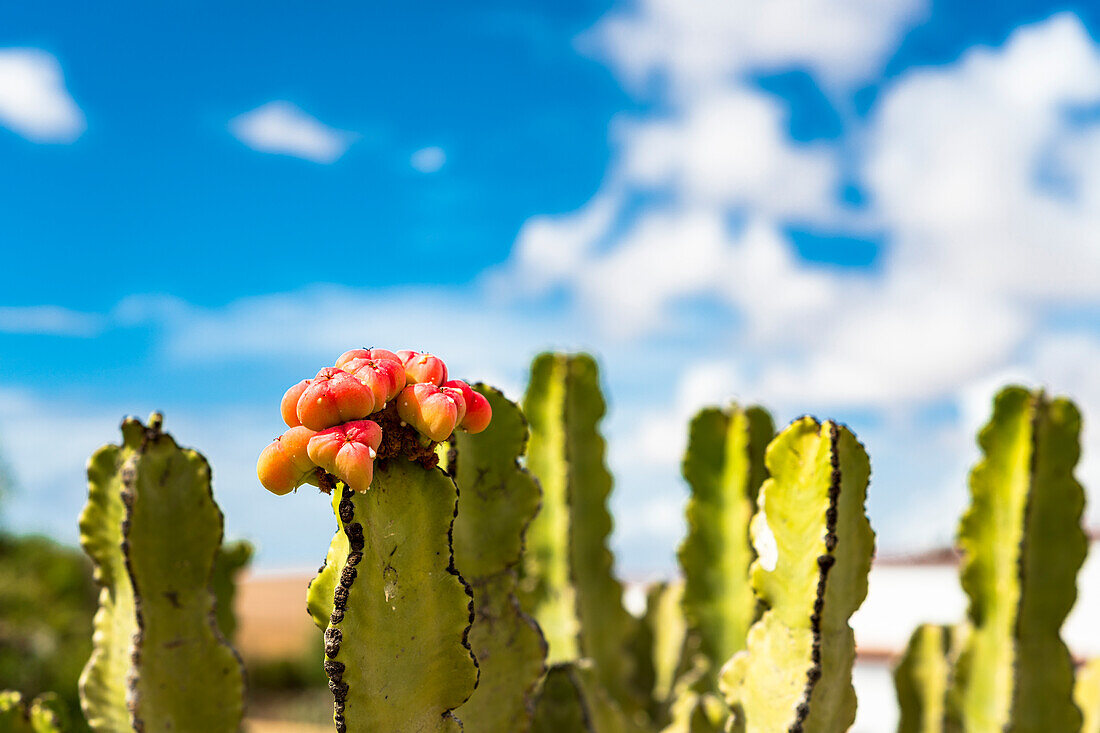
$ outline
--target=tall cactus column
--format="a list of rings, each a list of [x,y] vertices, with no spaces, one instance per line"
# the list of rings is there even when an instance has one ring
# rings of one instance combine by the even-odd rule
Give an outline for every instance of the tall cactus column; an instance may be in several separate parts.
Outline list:
[[[768,473],[764,465],[765,450],[775,433],[770,415],[764,409],[733,406],[729,410],[705,409],[693,418],[682,471],[692,490],[686,509],[688,532],[678,554],[685,581],[682,603],[689,634],[697,640],[699,651],[708,662],[708,679],[712,688],[719,668],[735,653],[743,649],[748,631],[757,616],[757,601],[749,581],[750,566],[756,556],[750,539],[749,524],[756,511],[757,494]]]
[[[820,424],[808,416],[794,422],[774,439],[766,451],[766,464],[771,476],[760,489],[759,511],[752,521],[752,537],[758,557],[752,564],[751,584],[767,609],[749,631],[746,650],[735,655],[723,669],[720,684],[748,733],[806,732],[837,733],[847,730],[855,719],[856,698],[850,677],[855,655],[854,636],[847,620],[864,600],[875,538],[864,511],[869,465],[864,449],[847,429],[830,421]]]
[[[527,466],[538,479],[543,491],[543,507],[529,528],[520,589],[521,603],[535,616],[548,641],[550,663],[591,658],[596,679],[626,711],[641,710],[642,704],[630,686],[629,637],[635,622],[622,605],[622,587],[612,574],[613,557],[606,544],[613,525],[607,505],[613,482],[604,462],[605,442],[597,427],[605,411],[596,362],[588,355],[545,354],[535,358],[523,408],[531,427]]]
[[[342,355],[334,365],[288,389],[281,410],[289,429],[262,452],[256,469],[262,484],[275,494],[285,494],[308,482],[330,493],[338,527],[321,570],[309,587],[306,607],[326,638],[324,666],[333,696],[333,720],[337,732],[418,733],[461,730],[461,724],[453,712],[474,693],[479,670],[468,640],[473,617],[472,591],[455,568],[451,534],[459,497],[454,481],[438,467],[437,444],[446,441],[457,427],[475,433],[487,428],[493,411],[485,398],[458,380],[448,381],[446,365],[430,354],[357,348]]]
[[[1072,474],[1079,455],[1080,414],[1070,401],[1012,386],[996,396],[992,418],[978,436],[984,456],[970,476],[971,505],[960,523],[959,542],[964,554],[960,572],[962,585],[970,600],[968,613],[972,628],[960,657],[953,691],[967,732],[1025,731],[1076,732],[1082,727],[1081,715],[1073,702],[1073,667],[1069,652],[1059,636],[1061,627],[1076,598],[1076,575],[1083,562],[1087,545],[1081,522],[1085,493]]]
[[[546,643],[536,622],[522,610],[515,593],[517,582],[516,567],[522,559],[525,531],[538,510],[541,496],[537,482],[518,462],[526,447],[528,432],[526,421],[518,406],[491,387],[476,384],[475,389],[489,401],[494,419],[485,431],[476,434],[460,431],[452,435],[446,455],[447,470],[459,488],[458,513],[454,521],[453,540],[456,567],[472,588],[475,616],[469,639],[480,668],[480,681],[472,697],[457,712],[467,730],[524,732],[531,729],[537,686],[545,671]]]
[[[123,443],[102,447],[89,461],[89,500],[80,518],[81,541],[96,566],[96,577],[101,585],[100,606],[94,621],[94,651],[80,679],[82,706],[92,730],[113,733],[121,731],[236,731],[241,723],[243,675],[239,658],[219,633],[209,583],[222,536],[222,515],[212,497],[209,466],[198,452],[181,449],[161,428],[161,415],[154,414],[147,427],[131,417],[122,424]]]

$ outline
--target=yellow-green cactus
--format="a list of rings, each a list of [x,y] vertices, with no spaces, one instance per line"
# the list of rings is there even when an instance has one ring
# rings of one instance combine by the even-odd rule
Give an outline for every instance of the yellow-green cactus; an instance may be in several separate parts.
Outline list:
[[[765,450],[774,435],[774,426],[770,414],[758,407],[744,408],[734,405],[726,410],[707,408],[697,414],[691,424],[687,449],[683,462],[683,473],[692,490],[686,509],[687,535],[677,554],[684,576],[683,610],[696,651],[709,663],[702,685],[709,691],[714,689],[718,670],[733,654],[743,649],[749,628],[758,617],[758,603],[749,580],[749,568],[755,556],[749,533],[749,524],[756,511],[757,494],[768,473],[763,462]]]
[[[597,679],[591,663],[586,660],[552,665],[545,676],[536,705],[533,733],[640,733],[619,706],[607,693]]]
[[[67,729],[63,707],[58,697],[52,693],[44,693],[28,704],[24,702],[21,693],[14,691],[0,691],[0,730],[4,733],[62,733]]]
[[[1100,733],[1100,657],[1089,661],[1077,670],[1074,692],[1074,701],[1083,715],[1083,724],[1080,733]]]
[[[899,707],[898,733],[941,733],[951,727],[951,721],[956,717],[951,712],[948,697],[948,691],[962,636],[959,627],[923,623],[913,633],[903,656],[893,672]]]
[[[977,733],[1022,731],[1077,732],[1083,720],[1072,699],[1073,667],[1069,652],[1060,637],[1060,629],[1076,598],[1076,575],[1084,559],[1088,542],[1080,525],[1085,493],[1072,474],[1079,456],[1080,414],[1070,401],[1020,387],[1008,387],[996,396],[992,418],[978,436],[983,456],[970,475],[971,505],[960,522],[959,545],[964,553],[959,576],[970,601],[968,613],[971,628],[958,663],[953,695],[958,701],[965,730]]]
[[[218,630],[210,585],[212,570],[222,540],[222,515],[212,497],[209,466],[198,452],[182,449],[161,428],[161,416],[154,413],[148,428],[132,417],[122,424],[123,443],[102,448],[89,461],[89,500],[80,519],[82,543],[96,565],[96,578],[101,585],[100,606],[95,618],[94,649],[80,681],[82,705],[90,727],[96,731],[236,731],[241,723],[243,674],[239,658]]]
[[[549,661],[553,663],[589,657],[597,680],[619,704],[632,713],[646,707],[631,685],[629,642],[636,621],[622,606],[622,586],[612,573],[613,557],[606,544],[613,525],[606,505],[613,483],[604,462],[605,442],[597,428],[605,411],[596,362],[588,355],[542,354],[534,360],[524,408],[531,430],[526,466],[539,479],[543,492],[542,509],[529,528],[520,588],[521,603],[537,620],[549,643]]]
[[[850,676],[855,655],[854,636],[847,620],[864,600],[875,539],[864,509],[870,467],[864,449],[847,429],[830,421],[822,423],[807,417],[797,420],[777,436],[767,448],[766,463],[770,476],[759,491],[759,510],[752,522],[752,539],[758,556],[751,566],[751,583],[766,610],[750,629],[745,650],[735,655],[723,668],[719,683],[728,703],[738,712],[738,719],[729,726],[743,725],[747,733],[839,733],[848,729],[855,719],[856,699]]]
[[[218,626],[224,637],[232,643],[235,635],[237,624],[234,608],[238,578],[251,561],[254,550],[249,542],[242,540],[223,544],[216,558],[210,585],[216,599],[216,615]]]
[[[323,571],[310,587],[310,612],[328,612],[325,630],[325,668],[334,698],[334,720],[337,730],[402,732],[457,731],[461,728],[452,712],[468,699],[477,684],[478,668],[466,638],[473,618],[469,588],[454,569],[450,536],[458,496],[453,481],[437,468],[427,469],[417,463],[396,457],[375,469],[370,489],[359,493],[338,482],[333,489],[333,503],[338,525]],[[327,603],[320,594],[334,588]]]
[[[534,478],[517,462],[524,452],[528,436],[527,424],[518,406],[495,389],[480,384],[473,387],[489,401],[493,417],[487,428],[481,433],[455,432],[448,446],[440,446],[449,473],[459,488],[458,512],[453,526],[454,563],[473,591],[475,618],[468,638],[480,668],[479,685],[470,699],[455,712],[468,730],[524,732],[530,729],[538,683],[545,670],[546,643],[536,622],[522,610],[515,594],[517,580],[516,567],[522,558],[524,533],[540,507],[540,490]]]

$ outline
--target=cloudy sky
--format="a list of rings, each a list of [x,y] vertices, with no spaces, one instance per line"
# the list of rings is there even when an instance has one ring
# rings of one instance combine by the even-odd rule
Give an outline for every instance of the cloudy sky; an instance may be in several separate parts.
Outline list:
[[[489,381],[520,397],[530,356],[546,348],[588,349],[601,357],[611,408],[605,424],[616,481],[614,543],[621,571],[635,578],[671,571],[685,488],[677,471],[688,418],[701,405],[733,399],[768,405],[780,424],[807,412],[848,422],[870,450],[874,472],[869,509],[885,554],[950,543],[974,452],[973,438],[998,384],[1019,380],[1076,397],[1089,418],[1100,416],[1100,11],[1088,3],[891,0],[654,0],[528,4],[432,2],[367,10],[355,3],[164,7],[134,2],[100,8],[48,1],[0,7],[0,237],[6,262],[0,299],[0,451],[16,482],[2,515],[7,526],[75,541],[86,455],[116,437],[120,416],[162,410],[175,437],[209,455],[229,534],[254,540],[264,569],[316,566],[333,527],[326,502],[310,490],[277,499],[254,479],[254,457],[280,429],[278,402],[283,390],[353,345],[434,350],[461,376]],[[1100,488],[1100,429],[1086,433],[1080,478]],[[1100,525],[1100,500],[1088,514]]]

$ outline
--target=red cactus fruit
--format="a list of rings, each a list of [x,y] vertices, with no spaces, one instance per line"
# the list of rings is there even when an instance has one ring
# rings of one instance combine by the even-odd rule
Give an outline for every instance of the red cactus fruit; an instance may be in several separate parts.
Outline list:
[[[382,405],[395,397],[404,388],[406,379],[403,365],[398,361],[385,358],[354,358],[344,363],[340,368],[351,374],[368,386],[374,395],[376,409],[380,409]]]
[[[346,363],[355,359],[367,359],[371,358],[369,349],[352,349],[343,353],[336,361],[334,367],[342,369]]]
[[[355,491],[365,492],[370,486],[373,476],[373,465],[382,437],[382,430],[375,422],[367,420],[359,420],[332,427],[315,434],[308,442],[308,457],[321,468],[335,476]]]
[[[456,426],[461,425],[467,410],[467,404],[464,396],[460,388],[445,385],[440,388],[440,391],[453,400],[456,406]]]
[[[394,352],[384,349],[371,349],[369,358],[377,360],[384,360],[382,359],[393,361],[403,365],[403,360]]]
[[[443,361],[434,355],[406,350],[396,352],[403,362],[406,374],[406,380],[407,384],[424,383],[429,383],[439,387],[447,380],[448,375],[446,366]]]
[[[374,395],[370,388],[358,379],[337,368],[323,368],[302,392],[297,404],[297,416],[302,425],[313,430],[322,430],[348,421],[361,419],[371,414],[374,410],[375,402]]]
[[[297,404],[302,394],[310,384],[310,380],[303,380],[288,389],[284,395],[281,402],[281,414],[286,424],[290,427],[300,426],[302,424],[297,414]]]
[[[453,431],[457,423],[458,408],[454,397],[443,392],[436,385],[427,383],[408,384],[397,398],[397,411],[402,420],[433,441],[440,442],[447,439]]]
[[[306,483],[316,484],[316,466],[308,455],[308,442],[316,433],[303,426],[292,427],[266,447],[261,453],[257,463],[257,475],[262,485],[276,495],[283,495]]]
[[[470,433],[480,433],[489,425],[492,415],[491,405],[483,395],[473,390],[468,384],[461,380],[452,380],[445,383],[444,387],[460,389],[465,400],[465,416],[459,420],[459,426]]]

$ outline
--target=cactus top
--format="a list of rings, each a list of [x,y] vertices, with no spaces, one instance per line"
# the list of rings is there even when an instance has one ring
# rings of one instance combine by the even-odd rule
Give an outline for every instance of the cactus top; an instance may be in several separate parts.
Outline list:
[[[308,482],[328,492],[338,480],[357,491],[367,491],[372,479],[374,461],[403,457],[433,468],[436,462],[435,444],[447,440],[457,427],[474,434],[485,429],[491,420],[492,410],[486,398],[461,380],[449,380],[445,362],[429,353],[364,348],[348,350],[337,359],[334,366],[321,369],[312,379],[303,380],[286,390],[281,402],[281,414],[289,429],[265,448],[258,459],[257,474],[264,487],[280,496]]]

